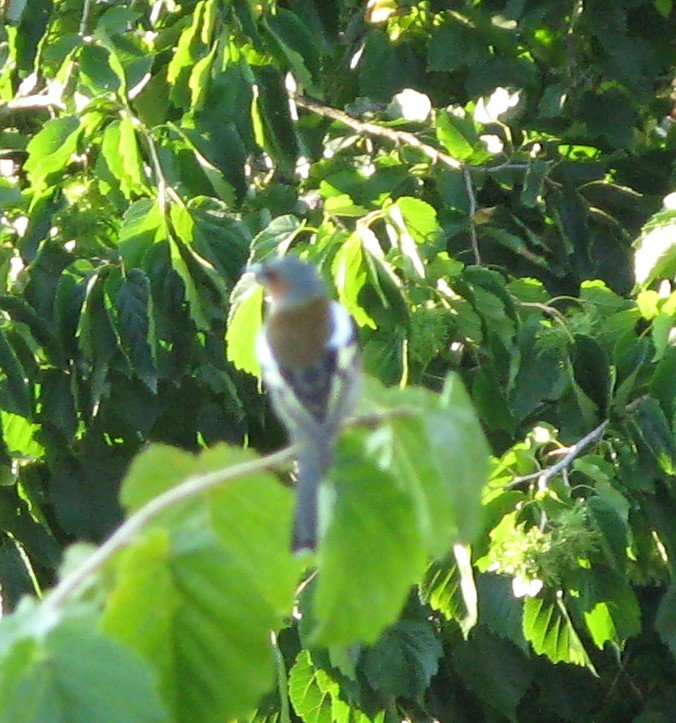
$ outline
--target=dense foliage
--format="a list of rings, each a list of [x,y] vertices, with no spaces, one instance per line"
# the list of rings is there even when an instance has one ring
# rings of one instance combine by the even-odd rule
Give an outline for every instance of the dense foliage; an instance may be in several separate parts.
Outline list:
[[[5,616],[0,623],[0,721],[334,721],[669,720],[676,705],[676,500],[674,432],[676,405],[676,233],[673,41],[676,34],[672,0],[261,0],[138,1],[7,0],[0,5],[0,474],[0,585]],[[262,320],[262,292],[243,271],[248,262],[291,249],[316,263],[358,323],[367,378],[359,417],[344,432],[333,477],[322,495],[323,540],[316,560],[298,560],[288,550],[293,493],[284,436],[261,393],[252,343]]]

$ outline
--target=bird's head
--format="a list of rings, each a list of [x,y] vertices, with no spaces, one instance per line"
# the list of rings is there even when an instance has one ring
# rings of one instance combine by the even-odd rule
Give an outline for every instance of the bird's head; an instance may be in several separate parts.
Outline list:
[[[327,288],[314,266],[293,255],[287,255],[280,258],[270,259],[258,264],[254,264],[251,268],[255,275],[257,281],[267,288],[276,307],[281,308],[291,308],[302,305],[313,299],[327,296]]]

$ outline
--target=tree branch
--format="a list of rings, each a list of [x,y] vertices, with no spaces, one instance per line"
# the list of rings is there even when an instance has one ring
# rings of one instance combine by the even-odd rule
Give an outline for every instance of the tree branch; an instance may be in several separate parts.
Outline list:
[[[553,465],[542,470],[516,478],[511,482],[502,487],[507,490],[515,488],[534,480],[538,480],[538,489],[544,489],[548,481],[560,473],[565,472],[575,459],[590,445],[600,440],[611,420],[606,419],[591,431],[576,442],[567,452],[563,458]],[[631,402],[625,409],[625,414],[631,414],[647,396],[643,395]]]
[[[384,138],[397,145],[405,144],[419,149],[434,162],[441,162],[455,170],[461,170],[465,167],[461,162],[446,153],[422,141],[416,134],[406,131],[396,130],[373,123],[360,121],[343,111],[330,107],[322,105],[303,97],[295,97],[294,102],[300,107],[322,116],[339,122],[362,134]]]
[[[548,480],[555,476],[567,468],[582,452],[587,447],[600,439],[609,423],[609,419],[604,421],[573,445],[562,459],[553,465],[537,472],[515,478],[512,482],[505,485],[503,489],[512,489],[530,481],[538,479],[538,489],[544,489]]]
[[[4,103],[0,103],[0,119],[5,118],[18,111],[43,109],[50,108],[57,108],[61,110],[66,108],[61,99],[47,93],[32,95],[23,97],[19,96]]]

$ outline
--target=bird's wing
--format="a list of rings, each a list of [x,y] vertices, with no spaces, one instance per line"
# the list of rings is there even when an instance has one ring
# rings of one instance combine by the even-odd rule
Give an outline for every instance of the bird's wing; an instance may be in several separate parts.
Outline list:
[[[351,409],[356,393],[356,383],[358,372],[358,355],[356,330],[352,318],[340,304],[333,301],[330,308],[332,332],[321,357],[316,364],[298,369],[288,369],[278,364],[273,355],[264,333],[259,337],[258,354],[266,383],[273,397],[273,401],[279,413],[296,427],[310,435],[318,429],[334,428]]]

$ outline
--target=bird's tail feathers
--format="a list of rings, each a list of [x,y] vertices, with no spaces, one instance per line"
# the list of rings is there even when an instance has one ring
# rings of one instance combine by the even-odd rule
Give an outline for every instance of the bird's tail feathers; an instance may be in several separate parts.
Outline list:
[[[293,536],[293,552],[299,552],[305,550],[315,551],[317,542],[318,494],[319,486],[332,464],[334,448],[333,439],[327,435],[327,437],[309,439],[301,447],[298,454],[298,478],[296,490],[296,505]]]

